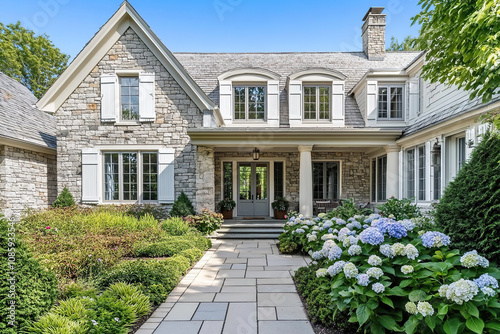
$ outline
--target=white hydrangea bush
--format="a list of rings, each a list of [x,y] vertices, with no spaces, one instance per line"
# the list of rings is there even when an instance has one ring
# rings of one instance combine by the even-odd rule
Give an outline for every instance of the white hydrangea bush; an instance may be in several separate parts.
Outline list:
[[[316,278],[331,287],[331,293],[324,298],[331,298],[340,311],[347,310],[351,315],[350,321],[358,322],[363,331],[370,333],[405,332],[410,333],[500,333],[499,270],[475,250],[463,254],[452,248],[452,242],[448,236],[438,231],[427,231],[411,220],[398,221],[375,214],[368,216],[355,216],[346,220],[323,214],[313,218],[307,218],[295,213],[286,222],[284,232],[280,237],[280,243],[295,244],[295,250],[306,252],[322,267],[316,272]]]

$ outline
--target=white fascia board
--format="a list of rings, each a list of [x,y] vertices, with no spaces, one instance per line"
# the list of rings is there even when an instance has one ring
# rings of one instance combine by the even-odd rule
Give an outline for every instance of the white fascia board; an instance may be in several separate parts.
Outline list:
[[[349,92],[348,95],[355,94],[365,85],[368,78],[375,79],[378,81],[391,80],[397,79],[403,81],[408,79],[408,75],[404,69],[371,69],[367,72],[363,76],[355,85]]]

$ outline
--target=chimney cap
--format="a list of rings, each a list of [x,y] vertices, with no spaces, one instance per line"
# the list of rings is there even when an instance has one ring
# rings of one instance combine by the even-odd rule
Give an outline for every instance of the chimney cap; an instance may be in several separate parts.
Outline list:
[[[370,7],[368,11],[363,18],[362,21],[365,21],[367,19],[368,15],[373,14],[381,14],[385,8],[386,7]]]

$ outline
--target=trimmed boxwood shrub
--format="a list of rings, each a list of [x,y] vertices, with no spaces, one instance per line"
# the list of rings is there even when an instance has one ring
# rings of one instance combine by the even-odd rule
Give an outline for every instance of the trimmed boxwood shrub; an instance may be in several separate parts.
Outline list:
[[[6,334],[23,332],[31,322],[50,309],[54,303],[58,295],[57,282],[54,274],[42,267],[38,260],[34,258],[23,243],[19,239],[19,234],[16,235],[15,246],[9,238],[13,236],[8,234],[13,232],[17,225],[9,225],[8,221],[0,217],[0,332]],[[13,327],[9,323],[10,319],[8,317],[11,311],[11,300],[15,301],[15,321]],[[11,292],[11,278],[15,278],[15,284],[12,284],[16,290]],[[7,261],[15,254],[15,261],[11,267],[12,262]],[[14,271],[17,273],[14,277],[10,273]],[[12,300],[12,293],[16,294]]]
[[[307,310],[310,318],[313,323],[318,323],[326,327],[336,329],[345,334],[357,333],[358,324],[348,322],[349,316],[347,311],[342,312],[337,310],[332,300],[328,297],[331,289],[330,285],[324,285],[316,278],[316,271],[322,267],[316,263],[306,267],[302,267],[297,270],[294,276],[298,292],[305,299],[307,306]]]
[[[192,231],[193,230],[185,220],[179,217],[172,217],[162,222],[162,229],[166,231],[169,234],[173,236],[181,236],[186,234]]]
[[[463,166],[456,177],[447,187],[441,200],[437,207],[435,216],[437,224],[444,232],[450,236],[455,246],[465,251],[476,249],[479,253],[484,254],[492,261],[500,263],[500,215],[500,134],[488,133],[472,153],[470,160]]]
[[[184,250],[178,254],[188,259],[189,260],[191,265],[192,265],[198,261],[203,255],[203,252],[200,250],[196,248],[191,248],[193,249]]]
[[[138,257],[161,257],[172,256],[181,252],[195,247],[193,243],[187,240],[170,240],[168,241],[164,241],[152,243],[141,243],[134,245],[134,255]]]

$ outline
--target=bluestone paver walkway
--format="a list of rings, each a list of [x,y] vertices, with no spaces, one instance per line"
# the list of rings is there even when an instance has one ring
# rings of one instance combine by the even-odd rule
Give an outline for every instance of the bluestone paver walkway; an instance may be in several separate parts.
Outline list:
[[[213,240],[213,246],[184,278],[168,297],[136,333],[141,334],[258,334],[283,334],[314,334],[290,275],[299,267],[307,265],[309,258],[295,255],[280,255],[275,240]]]

